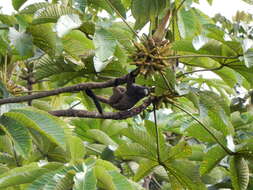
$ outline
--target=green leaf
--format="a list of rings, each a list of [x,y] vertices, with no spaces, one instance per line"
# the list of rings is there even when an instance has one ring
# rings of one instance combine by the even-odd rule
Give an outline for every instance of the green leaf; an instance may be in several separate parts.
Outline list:
[[[75,14],[67,14],[69,15],[64,15],[59,18],[56,24],[55,28],[57,33],[59,37],[62,37],[68,33],[73,29],[78,28],[82,25],[82,21],[80,20],[79,15]]]
[[[104,132],[98,129],[91,129],[87,131],[87,135],[91,138],[99,142],[108,146],[112,146],[114,148],[118,147],[117,143],[113,142],[115,141],[113,140]]]
[[[117,42],[114,38],[111,33],[106,30],[102,28],[100,28],[96,30],[93,40],[96,50],[95,49],[96,56],[99,60],[101,62],[101,66],[98,61],[95,65],[94,65],[97,72],[98,72],[104,69],[108,63],[107,61],[112,58],[116,49],[117,43]]]
[[[115,152],[115,155],[127,159],[132,159],[136,157],[144,158],[155,161],[157,160],[156,155],[152,154],[151,152],[147,150],[142,146],[140,144],[134,143],[122,143],[117,149]]]
[[[212,92],[204,91],[206,92],[203,92],[199,93],[200,97],[199,103],[200,117],[202,122],[206,125],[210,127],[212,127],[221,132],[226,136],[226,135],[234,133],[233,128],[233,127],[228,116],[229,114],[229,110],[228,106],[224,100],[223,98]]]
[[[253,76],[252,78],[253,67],[247,68],[249,67],[246,67],[244,63],[240,62],[237,63],[232,65],[227,66],[231,68],[244,77],[245,77],[245,79],[251,84],[251,88],[253,85]]]
[[[66,77],[67,76],[71,77],[71,80],[77,73],[75,69],[76,68],[74,64],[69,63],[67,64],[63,64],[65,60],[64,59],[63,57],[59,57],[56,59],[51,58],[49,55],[45,54],[46,55],[42,56],[38,59],[35,62],[36,69],[35,76],[36,79],[39,80],[56,75],[65,76],[66,81],[67,80],[70,78]],[[66,48],[66,51],[72,51],[72,49]]]
[[[97,182],[96,175],[95,177],[94,169],[92,169],[88,171],[83,175],[84,174],[80,175],[77,172],[77,174],[74,178],[74,183],[73,190],[97,190],[97,185],[96,187]]]
[[[12,110],[12,111],[5,114],[6,116],[19,121],[21,123],[26,126],[34,129],[41,133],[41,134],[46,136],[50,141],[60,146],[64,149],[66,148],[65,138],[65,134],[64,130],[66,127],[64,123],[56,117],[55,117],[51,115],[46,112],[32,108],[25,108],[23,109],[18,109]]]
[[[253,0],[242,0],[245,2],[251,5],[253,5]]]
[[[36,12],[33,22],[33,24],[38,24],[49,23],[51,22],[56,23],[59,18],[64,15],[73,14],[79,14],[79,12],[75,9],[71,7],[66,7],[62,5],[58,4],[49,4],[48,6],[44,8],[39,11]]]
[[[136,20],[135,27],[136,29],[140,29],[141,28],[150,20],[154,20],[163,10],[166,6],[166,0],[132,0],[131,9],[133,15]]]
[[[149,135],[149,134],[142,130],[131,128],[126,128],[128,129],[124,129],[122,132],[123,135],[128,137],[130,139],[136,143],[137,143],[147,150],[148,151],[155,157],[156,157],[157,153],[156,138],[153,137]]]
[[[85,148],[82,140],[79,138],[75,136],[70,136],[68,139],[68,144],[71,157],[71,161],[74,162],[84,158],[85,152]]]
[[[191,38],[197,34],[200,33],[200,29],[198,21],[195,14],[192,9],[188,10],[181,8],[178,12],[178,27],[182,38]]]
[[[248,68],[253,66],[253,48],[248,49],[245,53],[244,51],[244,58],[245,64]]]
[[[77,30],[73,30],[75,31],[72,31],[63,37],[62,41],[63,43],[64,49],[68,54],[72,56],[78,60],[80,55],[81,56],[87,54],[88,54],[92,51],[90,50],[94,50],[95,48],[92,41],[87,38],[84,33],[81,32]],[[75,46],[72,45],[75,44]]]
[[[25,125],[24,125],[20,122],[17,120],[10,118],[5,115],[9,114],[7,113],[0,117],[0,126],[12,140],[18,153],[22,155],[25,158],[27,158],[32,148],[32,142],[31,137],[28,130]]]
[[[8,166],[16,166],[17,162],[16,164],[16,161],[13,156],[9,154],[4,152],[0,152],[0,163],[4,164]]]
[[[27,188],[27,190],[32,190],[45,189],[49,190],[60,189],[61,185],[64,187],[64,186],[68,188],[73,184],[73,180],[74,174],[75,172],[73,167],[72,166],[66,167],[58,168],[50,172],[45,173],[32,182]],[[66,189],[65,187],[64,189]],[[67,185],[69,186],[66,186]]]
[[[201,175],[204,175],[212,170],[226,155],[227,157],[227,153],[218,145],[215,145],[209,149],[205,155],[203,160],[200,166],[200,171]]]
[[[166,167],[166,169],[169,173],[169,175],[172,175],[178,183],[184,187],[185,188],[191,190],[206,190],[206,189],[205,185],[201,182],[200,177],[198,173],[198,170],[196,166],[190,162],[184,160],[180,160],[180,161],[167,162],[165,163]]]
[[[140,161],[138,169],[133,179],[134,181],[138,181],[142,179],[150,173],[151,173],[154,168],[159,165],[158,162],[153,161],[149,160],[144,160],[146,159]]]
[[[244,158],[240,156],[232,156],[230,160],[230,171],[233,188],[236,190],[247,190],[247,189],[249,182],[249,171],[248,164]]]
[[[93,6],[91,7],[97,8],[95,9],[101,8],[105,10],[110,14],[112,15],[114,12],[115,11],[111,8],[110,3],[111,3],[116,10],[125,18],[126,18],[126,11],[122,3],[121,4],[121,0],[108,0],[109,1],[111,2],[109,3],[108,4],[107,0],[86,0],[89,2],[87,3]]]
[[[126,178],[116,171],[109,171],[104,168],[100,166],[95,166],[95,173],[98,180],[99,181],[100,181],[102,185],[100,186],[108,190],[134,190],[133,186],[128,182],[127,178]]]
[[[38,3],[34,3],[30,5],[29,5],[20,11],[20,14],[33,14],[40,9],[41,9],[46,7],[50,4],[45,2],[42,2]]]
[[[10,28],[9,35],[9,36],[11,43],[15,48],[18,52],[20,56],[25,57],[31,57],[33,54],[33,47],[32,36],[23,32],[19,32],[14,29],[15,28]]]
[[[41,24],[39,25],[31,25],[28,29],[28,30],[31,34],[33,38],[33,41],[34,45],[35,45],[48,54],[53,56],[58,55],[60,55],[62,51],[62,45],[57,36],[55,32],[53,32],[52,27],[52,25],[48,24]]]
[[[75,8],[83,13],[85,12],[85,9],[87,5],[87,0],[73,0],[73,4],[74,8]]]
[[[30,183],[40,176],[50,171],[50,169],[44,167],[40,167],[37,163],[34,163],[20,167],[15,168],[1,175],[0,176],[0,188],[5,188],[10,186],[14,186],[16,185]]]
[[[17,21],[15,17],[10,15],[0,14],[0,21],[4,24],[8,24],[6,25],[13,26],[15,24],[17,24]]]
[[[168,155],[168,159],[170,160],[174,160],[182,158],[185,158],[191,155],[192,153],[191,148],[187,142],[183,141],[180,142],[174,146],[172,147],[171,148]]]
[[[12,0],[12,4],[15,10],[17,10],[28,0]]]

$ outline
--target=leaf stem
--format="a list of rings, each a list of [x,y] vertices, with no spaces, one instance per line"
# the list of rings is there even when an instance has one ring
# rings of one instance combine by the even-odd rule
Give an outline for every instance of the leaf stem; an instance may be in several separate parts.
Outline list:
[[[157,155],[158,163],[162,164],[161,163],[160,154],[160,149],[159,145],[160,141],[159,135],[159,131],[157,123],[156,107],[156,106],[153,102],[153,108],[154,120],[156,132],[156,141],[157,151]]]

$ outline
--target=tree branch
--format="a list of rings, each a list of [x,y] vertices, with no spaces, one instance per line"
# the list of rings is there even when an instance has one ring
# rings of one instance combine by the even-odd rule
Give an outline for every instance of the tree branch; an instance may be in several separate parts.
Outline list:
[[[15,97],[10,98],[0,99],[0,105],[6,104],[9,103],[16,103],[34,100],[34,99],[38,99],[51,96],[58,95],[62,93],[73,92],[77,92],[82,91],[86,89],[98,89],[111,87],[115,86],[117,80],[117,85],[120,85],[126,83],[128,74],[121,77],[113,79],[103,82],[93,82],[81,83],[76,85],[60,88],[35,94],[25,96]]]
[[[92,111],[92,112],[84,110],[78,110],[74,109],[62,110],[49,111],[49,113],[55,116],[62,117],[70,117],[89,118],[110,119],[117,120],[121,120],[132,117],[137,115],[143,111],[153,102],[154,98],[155,97],[151,97],[147,99],[139,106],[138,106],[126,111],[112,112],[106,112],[102,114],[101,113]]]
[[[149,55],[151,58],[156,59],[164,60],[171,59],[189,58],[198,58],[205,57],[212,58],[227,59],[236,59],[240,57],[242,55],[232,56],[227,56],[211,55],[207,55],[209,54],[203,55],[199,55],[195,54],[197,55],[180,55],[170,56],[166,57],[160,56]]]

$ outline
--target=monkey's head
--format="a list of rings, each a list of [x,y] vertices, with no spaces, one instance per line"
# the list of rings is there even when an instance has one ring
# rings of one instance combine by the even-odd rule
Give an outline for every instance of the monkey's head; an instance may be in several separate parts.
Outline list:
[[[147,87],[135,84],[133,84],[131,89],[129,93],[128,91],[128,94],[137,99],[141,99],[150,94],[150,89]]]

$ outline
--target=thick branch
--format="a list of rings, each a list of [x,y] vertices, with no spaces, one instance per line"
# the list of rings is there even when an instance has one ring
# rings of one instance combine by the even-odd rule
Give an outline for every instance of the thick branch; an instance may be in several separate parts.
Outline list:
[[[92,112],[84,110],[77,110],[73,109],[63,110],[50,111],[49,113],[55,116],[62,117],[71,117],[90,118],[109,119],[117,120],[121,120],[132,117],[137,115],[146,109],[152,102],[154,98],[152,97],[144,101],[144,103],[139,106],[126,111],[114,112],[106,112],[102,114],[101,114],[97,112]]]
[[[60,88],[35,94],[24,96],[10,98],[0,99],[0,105],[10,103],[15,103],[28,101],[45,97],[47,97],[62,94],[60,93],[74,92],[78,92],[87,89],[98,89],[111,87],[115,86],[115,82],[117,79],[117,84],[120,85],[126,83],[128,74],[127,76],[126,74],[125,76],[113,79],[103,82],[91,82],[83,83],[71,86]]]

